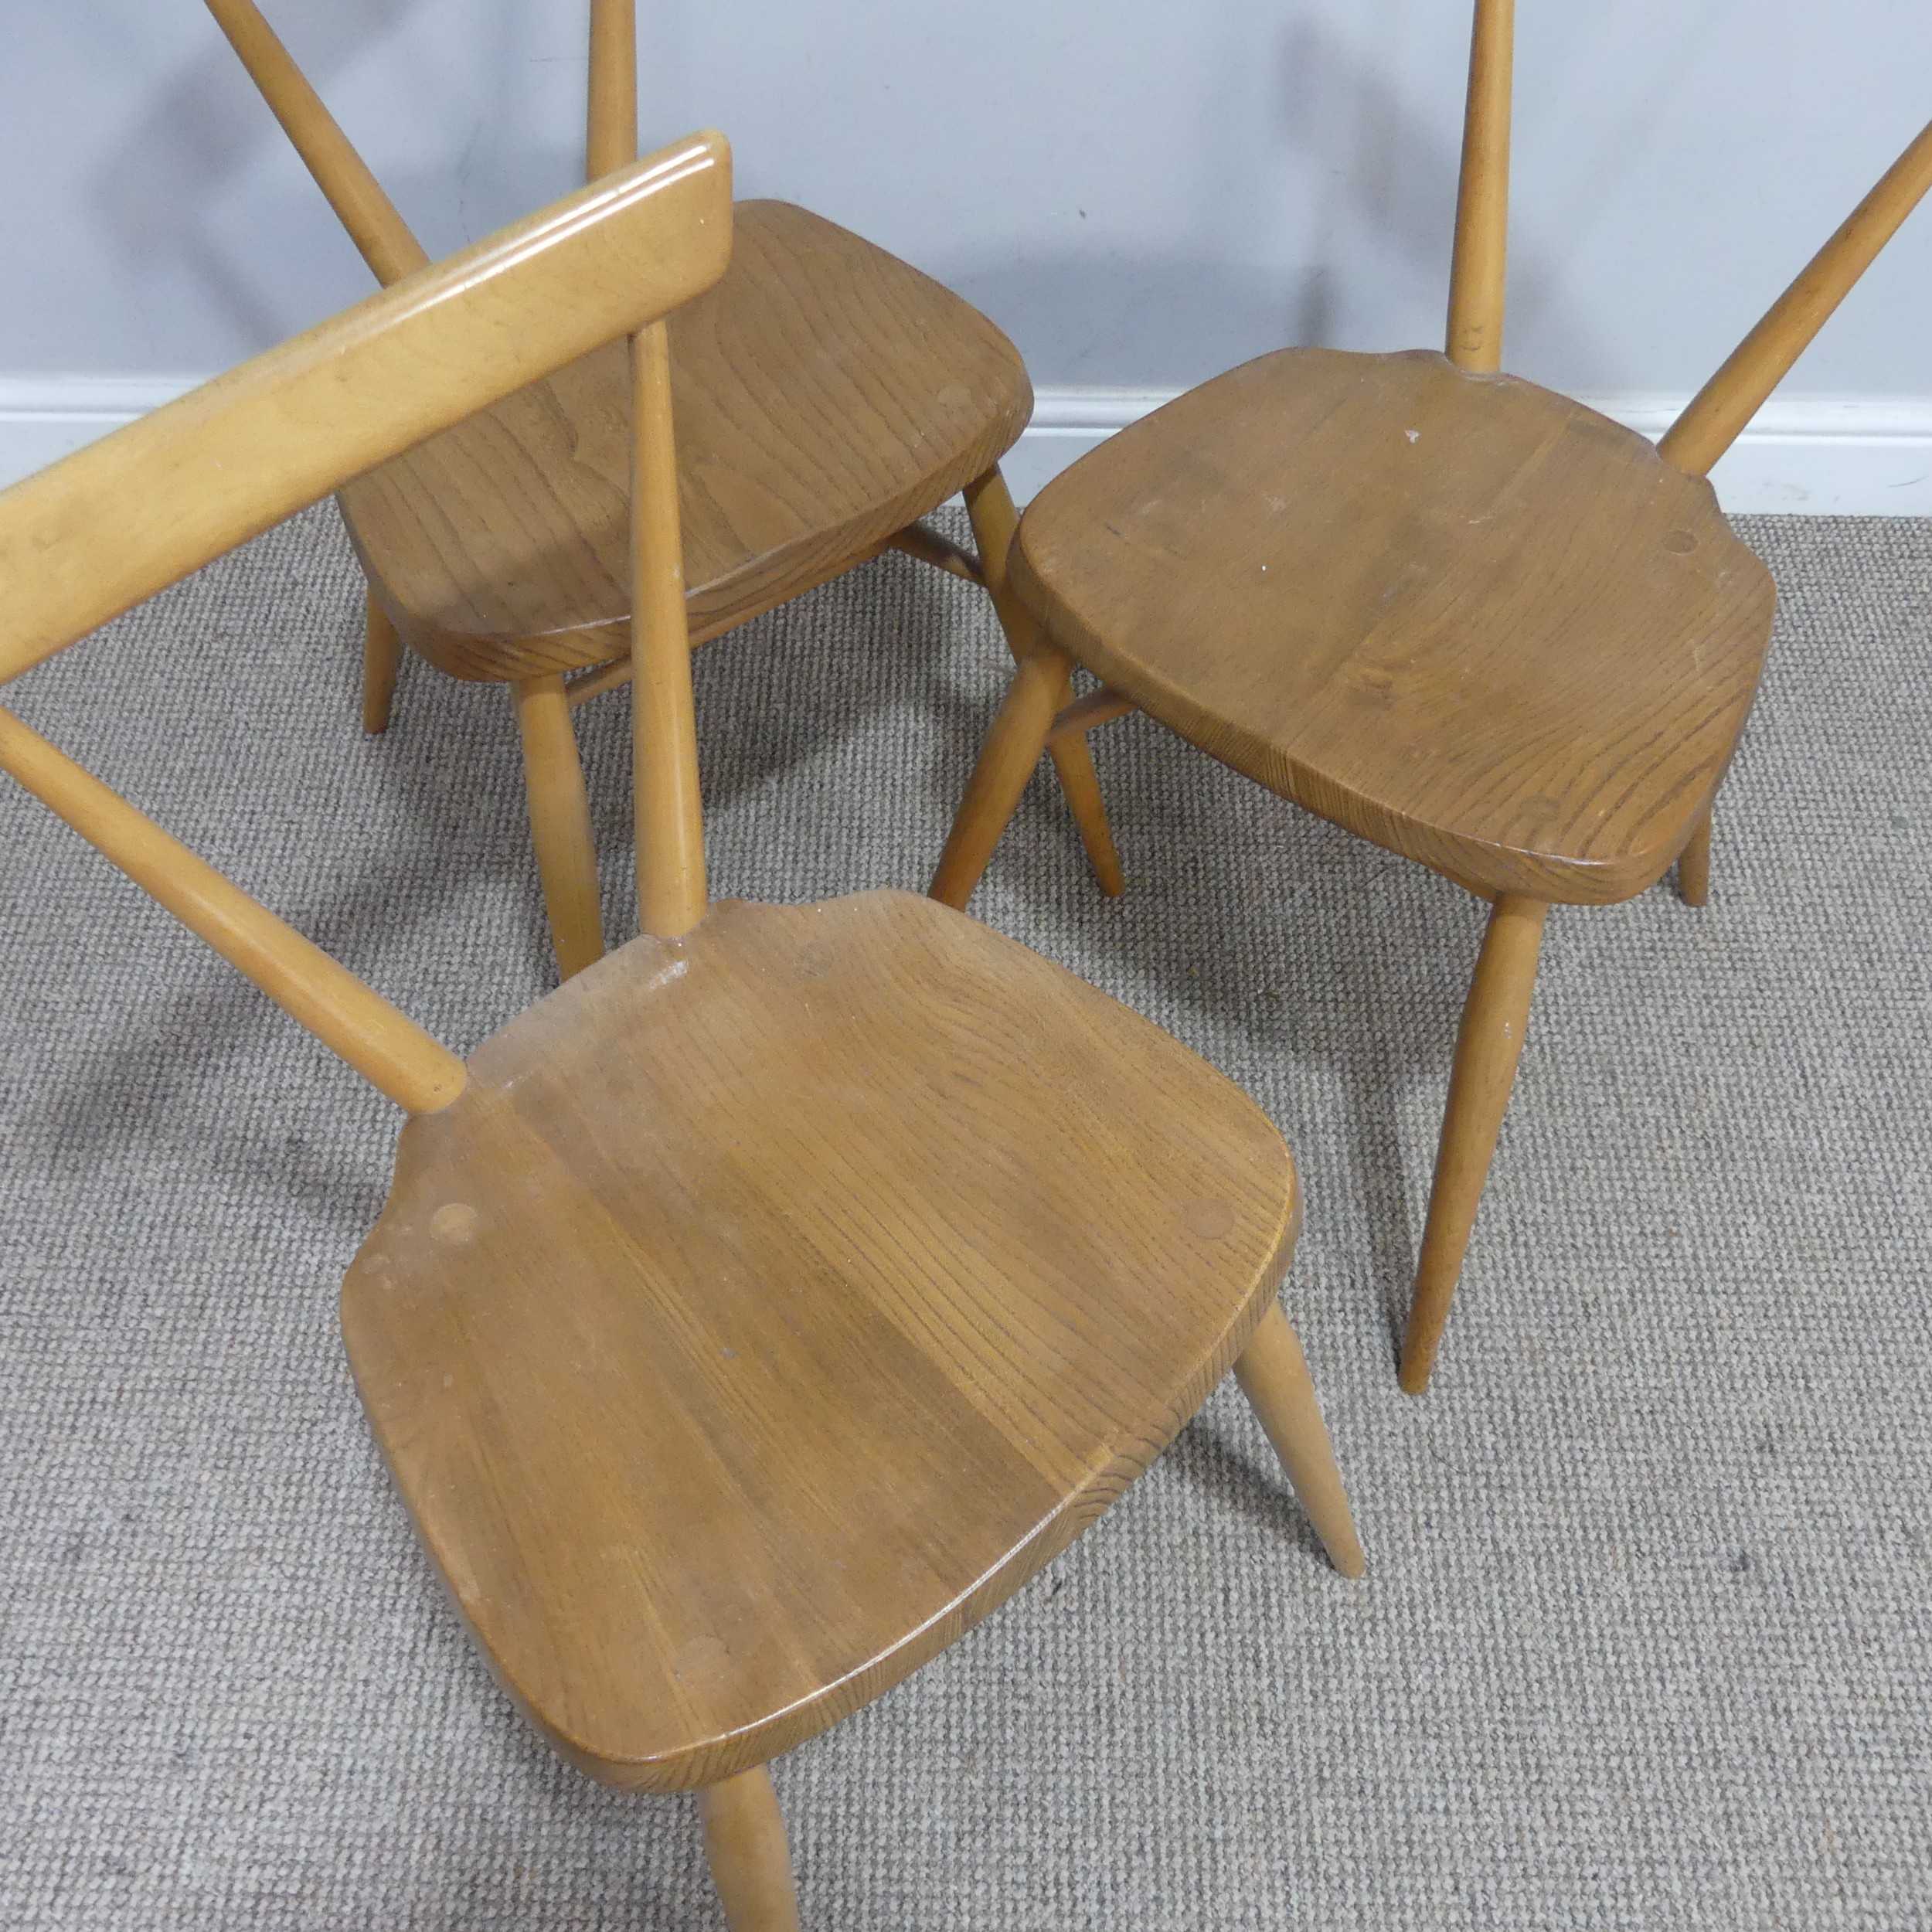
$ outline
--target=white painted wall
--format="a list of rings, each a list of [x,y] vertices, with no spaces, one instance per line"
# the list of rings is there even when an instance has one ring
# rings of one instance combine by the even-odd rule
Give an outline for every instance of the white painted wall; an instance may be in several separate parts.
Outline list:
[[[1395,348],[1440,338],[1468,0],[995,0],[940,14],[896,0],[640,0],[646,140],[712,123],[733,137],[742,192],[788,196],[852,226],[959,287],[1014,335],[1042,392],[1041,426],[1015,467],[1034,478],[1162,395],[1284,342]],[[1932,111],[1932,9],[1922,0],[1521,0],[1509,367],[1649,423],[1692,389]],[[197,0],[0,0],[0,471],[17,474],[199,374],[223,366],[366,291],[367,276]],[[433,253],[470,239],[573,185],[580,168],[585,0],[267,0],[267,10]],[[1766,423],[1719,478],[1732,506],[1932,511],[1932,206],[1920,213],[1797,369]]]

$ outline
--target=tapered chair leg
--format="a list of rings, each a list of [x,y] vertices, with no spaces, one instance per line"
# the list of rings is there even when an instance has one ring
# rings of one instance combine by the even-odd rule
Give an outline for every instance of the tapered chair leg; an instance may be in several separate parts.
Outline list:
[[[1516,1074],[1532,996],[1547,904],[1505,893],[1495,900],[1461,1021],[1416,1283],[1402,1351],[1399,1379],[1405,1391],[1419,1395],[1427,1384]]]
[[[698,1795],[709,1869],[732,1932],[798,1932],[799,1923],[794,1883],[782,1815],[767,1770],[761,1766],[700,1791]]]
[[[1687,904],[1700,907],[1708,903],[1713,825],[1712,811],[1708,809],[1681,853],[1677,863],[1677,877],[1679,895]]]
[[[930,896],[963,911],[1015,810],[1040,756],[1067,683],[1071,660],[1042,638],[1022,662],[979,755],[929,889]]]
[[[997,466],[967,486],[964,493],[988,590],[1016,663],[1023,660],[1039,632],[1038,624],[1008,585],[1007,560],[1019,518],[1002,475]],[[1110,896],[1124,892],[1125,881],[1110,827],[1090,744],[1083,733],[1050,747],[1055,767],[1096,880]],[[1071,662],[1064,683],[1055,698],[1055,710],[1066,702],[1071,689]]]
[[[362,709],[364,730],[372,735],[384,732],[389,720],[402,648],[400,637],[372,590],[367,594]]]
[[[1365,1560],[1304,1356],[1297,1336],[1278,1302],[1273,1302],[1235,1366],[1236,1379],[1281,1459],[1285,1472],[1336,1570],[1346,1577],[1359,1578],[1364,1572]]]
[[[532,838],[553,947],[562,977],[566,979],[602,956],[604,947],[596,859],[587,791],[562,675],[553,674],[515,682],[512,686],[522,738]]]

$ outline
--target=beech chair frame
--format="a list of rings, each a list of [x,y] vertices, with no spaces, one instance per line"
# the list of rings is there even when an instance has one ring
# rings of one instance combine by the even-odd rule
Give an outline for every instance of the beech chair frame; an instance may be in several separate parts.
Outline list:
[[[603,954],[604,939],[589,796],[570,712],[631,679],[631,658],[624,654],[569,677],[559,671],[515,675],[510,682],[523,754],[529,815],[543,894],[560,971],[566,978]],[[426,264],[426,252],[252,0],[206,0],[209,9],[379,284],[386,286]],[[839,565],[842,573],[892,549],[985,590],[1017,662],[1025,618],[1005,579],[1005,561],[1018,515],[998,463],[964,486],[964,495],[978,547],[977,556],[917,522],[889,535]],[[635,0],[590,0],[585,177],[592,182],[636,158],[638,116]],[[1125,889],[1089,746],[1077,736],[1054,747],[1053,760],[1097,883],[1110,895]],[[366,596],[362,721],[366,731],[379,734],[389,725],[404,641],[372,585]]]
[[[1420,1394],[1430,1379],[1515,1077],[1529,1015],[1546,913],[1566,893],[1474,880],[1423,851],[1408,852],[1492,905],[1460,1026],[1437,1158],[1399,1367],[1402,1388]],[[1706,478],[1932,184],[1932,125],[1927,126],[1683,410],[1656,447],[1663,461],[1691,477]],[[1475,0],[1446,334],[1446,356],[1458,369],[1483,374],[1500,370],[1505,291],[1515,0]],[[1106,685],[1070,705],[1063,696],[1077,648],[1036,613],[1021,665],[983,747],[929,889],[940,902],[964,909],[1009,822],[1043,747],[1056,752],[1105,723],[1142,707],[1128,692]],[[1692,906],[1704,906],[1709,891],[1713,807],[1726,767],[1709,771],[1702,807],[1675,860],[1679,893]],[[1638,882],[1577,893],[1573,903],[1610,903],[1655,883],[1655,870]]]
[[[665,315],[716,282],[729,260],[731,228],[729,151],[721,136],[702,134],[600,179],[579,194],[442,263],[413,270],[385,291],[0,495],[0,569],[11,593],[0,626],[0,683],[9,682],[169,583],[426,436],[606,340],[628,335],[633,383],[631,519],[638,895],[641,931],[673,947],[706,922],[707,896]],[[0,709],[0,766],[409,1115],[397,1175],[421,1172],[434,1123],[454,1119],[486,1078],[20,720]],[[697,1789],[709,1863],[733,1932],[793,1932],[798,1920],[784,1830],[764,1758],[832,1722],[954,1640],[1085,1526],[1192,1411],[1183,1401],[1115,1468],[1092,1471],[1089,1488],[981,1577],[970,1601],[884,1656],[862,1682],[835,1681],[806,1709],[787,1706],[750,1730],[696,1744],[663,1761],[615,1762],[577,1744],[526,1703],[554,1746],[594,1776],[641,1789]],[[1264,1274],[1220,1344],[1338,1569],[1359,1576],[1363,1560],[1300,1347],[1274,1294],[1279,1271]],[[345,1284],[345,1331],[359,1274],[368,1309],[397,1286],[381,1237],[388,1210]],[[428,1223],[429,1242],[461,1247],[474,1232],[476,1210],[445,1206]],[[533,1008],[580,1009],[588,987],[622,985],[618,958]],[[1229,1210],[1194,1202],[1195,1241],[1211,1245],[1230,1236]],[[1028,958],[1021,947],[946,914],[952,937]],[[1274,1257],[1284,1267],[1299,1215],[1291,1186]],[[1078,988],[1180,1058],[1193,1058],[1150,1026]],[[388,1384],[372,1390],[350,1341],[373,1423]],[[1287,1162],[1277,1133],[1250,1106],[1253,1126]],[[937,909],[905,894],[895,898],[929,925]],[[1029,970],[1074,987],[1071,977],[1035,960]],[[451,1587],[481,1640],[474,1603]]]

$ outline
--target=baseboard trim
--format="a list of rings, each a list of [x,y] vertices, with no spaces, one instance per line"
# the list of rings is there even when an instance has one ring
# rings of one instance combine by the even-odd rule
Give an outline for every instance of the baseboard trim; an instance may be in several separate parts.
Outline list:
[[[1734,513],[1932,516],[1932,396],[1893,397],[1774,397],[1718,467],[1713,478],[1725,509]],[[1111,434],[1171,400],[1178,392],[1166,389],[1067,387],[1039,389],[1032,424],[1005,464],[1015,496],[1025,502],[1053,477]],[[1651,438],[1662,435],[1689,398],[1624,393],[1580,400]]]
[[[140,376],[63,374],[41,376],[0,376],[0,487],[4,487],[185,393],[206,378],[190,375]]]
[[[1932,396],[1773,398],[1718,468],[1713,478],[1726,509],[1739,513],[1932,515]],[[191,376],[56,375],[0,378],[0,485],[12,481],[182,393],[203,379]],[[1024,502],[1053,477],[1109,436],[1173,399],[1177,391],[1144,388],[1055,386],[1038,389],[1032,422],[1005,465],[1015,497]],[[1688,398],[1628,393],[1586,398],[1591,406],[1650,437],[1662,434]]]

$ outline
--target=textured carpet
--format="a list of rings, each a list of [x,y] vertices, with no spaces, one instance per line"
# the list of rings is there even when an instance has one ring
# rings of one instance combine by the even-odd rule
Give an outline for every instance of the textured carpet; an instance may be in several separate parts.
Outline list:
[[[1328,1571],[1231,1386],[1097,1529],[945,1658],[776,1770],[814,1928],[1784,1927],[1932,1925],[1932,526],[1766,519],[1748,526],[1784,591],[1774,665],[1720,813],[1713,903],[1693,913],[1663,888],[1624,908],[1556,913],[1522,1078],[1433,1393],[1401,1396],[1392,1359],[1479,909],[1445,883],[1297,814],[1134,719],[1096,742],[1133,889],[1110,904],[1090,886],[1058,799],[1037,784],[975,910],[1159,1019],[1253,1091],[1298,1151],[1310,1212],[1288,1290],[1371,1552],[1366,1585]],[[385,1192],[394,1114],[10,785],[0,789],[0,919],[7,968],[0,1090],[0,1923],[11,1927],[718,1927],[692,1806],[603,1791],[549,1757],[476,1663],[414,1546],[365,1431],[336,1336],[335,1283]],[[461,1049],[549,984],[508,700],[408,665],[386,740],[357,730],[358,583],[332,511],[318,511],[203,573],[15,689],[30,719]],[[702,654],[699,697],[716,892],[785,899],[923,882],[1003,679],[1004,654],[971,590],[892,556]],[[581,713],[614,933],[628,929],[625,699]]]

